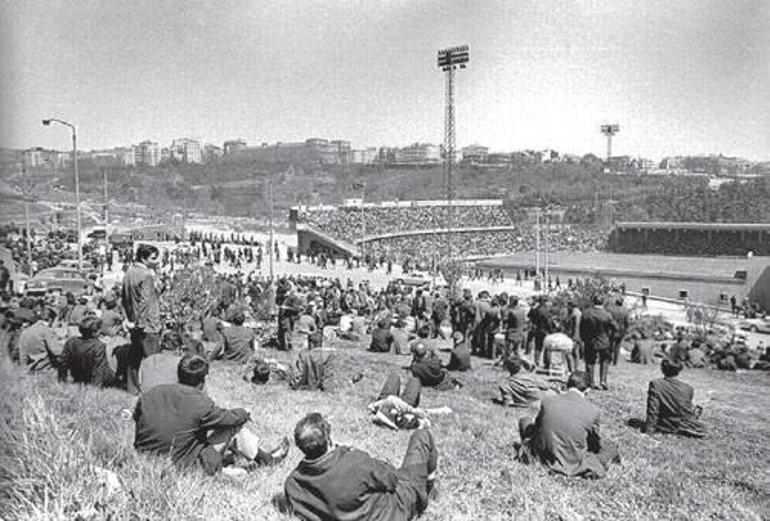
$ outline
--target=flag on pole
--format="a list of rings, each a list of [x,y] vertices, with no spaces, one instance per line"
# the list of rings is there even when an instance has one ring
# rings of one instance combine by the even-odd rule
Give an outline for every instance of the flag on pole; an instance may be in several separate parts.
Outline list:
[[[367,183],[355,182],[350,186],[355,190],[361,190],[365,189]]]

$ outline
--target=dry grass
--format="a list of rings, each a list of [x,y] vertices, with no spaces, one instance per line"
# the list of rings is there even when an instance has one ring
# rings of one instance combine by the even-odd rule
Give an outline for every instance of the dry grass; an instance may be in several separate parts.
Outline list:
[[[450,405],[456,414],[435,419],[434,431],[440,450],[441,497],[428,507],[424,520],[501,519],[558,520],[622,519],[753,520],[770,519],[770,460],[767,449],[770,403],[767,373],[728,374],[697,370],[689,371],[682,377],[695,386],[698,400],[709,398],[704,415],[712,433],[703,441],[661,436],[645,436],[625,426],[627,419],[642,414],[647,380],[657,376],[658,368],[622,365],[611,372],[612,391],[591,396],[604,410],[603,434],[620,443],[623,463],[611,469],[608,479],[592,482],[551,476],[539,467],[524,467],[513,460],[513,443],[518,441],[517,420],[525,412],[500,408],[489,401],[502,372],[479,362],[462,390],[444,393],[424,391],[424,406]],[[281,466],[257,472],[245,478],[207,477],[196,471],[179,473],[163,459],[138,456],[132,448],[133,424],[121,418],[121,409],[133,407],[133,399],[124,393],[57,384],[52,377],[29,377],[4,363],[2,369],[0,492],[0,516],[7,519],[102,519],[112,514],[112,519],[289,519],[272,507],[271,498],[282,489],[283,480],[301,457],[295,447]],[[258,387],[245,384],[234,366],[214,366],[207,392],[221,405],[246,407],[255,419],[258,431],[270,445],[290,432],[297,420],[309,411],[320,411],[331,419],[335,441],[353,445],[396,463],[401,459],[409,432],[395,433],[372,425],[364,409],[389,371],[401,371],[408,358],[366,353],[347,344],[338,351],[340,374],[364,373],[364,379],[353,385],[348,379],[333,393],[291,392],[281,383]],[[123,485],[123,493],[108,495],[97,474],[97,467],[115,471]]]

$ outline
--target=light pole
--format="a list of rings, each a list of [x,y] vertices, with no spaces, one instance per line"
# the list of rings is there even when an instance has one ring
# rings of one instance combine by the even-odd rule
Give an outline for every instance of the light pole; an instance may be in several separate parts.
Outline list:
[[[451,214],[447,235],[448,245],[448,257],[453,257],[453,230],[456,226],[456,210],[454,202],[453,168],[455,152],[455,129],[456,131],[454,104],[454,77],[456,68],[464,69],[469,60],[469,47],[465,45],[438,50],[437,65],[445,74],[444,139],[445,155],[444,170],[447,193],[447,198]]]
[[[82,270],[82,250],[81,227],[80,199],[79,184],[78,160],[77,153],[77,135],[75,125],[59,119],[51,118],[42,120],[43,126],[49,126],[53,122],[69,127],[72,133],[73,155],[73,160],[75,183],[76,205],[77,246],[78,270]]]

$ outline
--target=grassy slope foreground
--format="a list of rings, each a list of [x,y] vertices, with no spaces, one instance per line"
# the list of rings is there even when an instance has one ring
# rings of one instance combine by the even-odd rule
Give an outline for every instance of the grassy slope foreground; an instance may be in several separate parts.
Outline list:
[[[423,520],[498,519],[559,520],[619,519],[753,520],[770,519],[770,458],[767,447],[770,406],[768,373],[729,374],[699,370],[688,371],[682,378],[696,387],[696,400],[707,400],[704,416],[712,431],[704,441],[641,434],[625,426],[627,419],[642,415],[647,381],[658,375],[658,367],[622,364],[611,372],[612,391],[589,396],[603,408],[603,434],[620,443],[623,465],[613,467],[607,479],[594,482],[551,476],[541,468],[522,466],[513,460],[513,443],[518,441],[517,420],[525,411],[499,408],[488,400],[503,373],[477,360],[477,367],[461,390],[444,393],[424,391],[423,406],[449,405],[456,413],[434,420],[434,431],[440,450],[440,496],[423,515]],[[301,457],[296,447],[279,467],[259,471],[244,478],[205,477],[197,471],[177,472],[165,459],[139,456],[132,449],[133,423],[120,417],[122,409],[133,407],[133,398],[115,390],[102,391],[54,382],[52,377],[24,375],[3,361],[0,376],[2,388],[0,406],[0,518],[9,519],[193,519],[289,519],[272,507],[271,498],[282,490],[282,482]],[[337,353],[341,386],[334,393],[290,392],[282,382],[259,387],[246,384],[235,367],[215,364],[206,390],[221,405],[247,407],[256,421],[258,431],[269,444],[291,432],[297,420],[310,411],[320,411],[331,420],[335,441],[353,445],[394,462],[400,462],[409,432],[391,432],[373,425],[364,410],[388,371],[400,371],[409,358],[370,354],[345,344]],[[111,491],[99,469],[113,470],[123,484],[118,491]],[[354,385],[348,377],[360,371],[365,377]]]

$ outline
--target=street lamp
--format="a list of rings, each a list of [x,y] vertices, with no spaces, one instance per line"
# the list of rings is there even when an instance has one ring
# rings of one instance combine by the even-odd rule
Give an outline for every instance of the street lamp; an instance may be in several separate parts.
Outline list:
[[[51,118],[42,120],[43,126],[49,126],[53,123],[57,123],[69,127],[72,133],[73,155],[76,201],[76,214],[77,236],[77,248],[78,270],[82,270],[82,250],[81,227],[80,200],[78,163],[77,150],[77,137],[75,125],[59,119]]]

